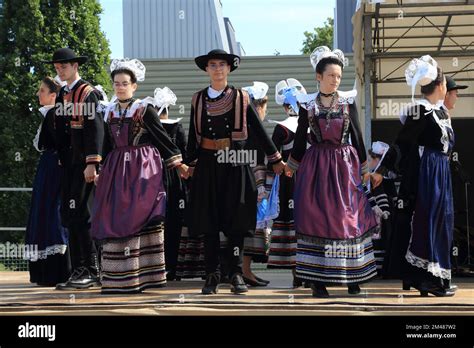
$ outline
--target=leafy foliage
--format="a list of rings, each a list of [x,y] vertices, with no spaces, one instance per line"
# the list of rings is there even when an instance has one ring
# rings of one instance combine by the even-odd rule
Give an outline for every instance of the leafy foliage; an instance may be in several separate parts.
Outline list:
[[[2,16],[0,20],[0,181],[0,187],[32,187],[39,154],[31,145],[41,120],[36,92],[43,77],[56,75],[53,65],[42,62],[50,59],[54,51],[62,47],[70,47],[79,55],[89,56],[89,61],[79,69],[82,77],[95,85],[100,84],[110,92],[110,80],[106,68],[110,60],[109,44],[100,28],[99,16],[102,10],[98,0],[4,0]],[[26,226],[31,196],[30,192],[0,192],[0,226],[21,227]],[[22,238],[22,233],[1,233],[0,242],[4,240],[17,241]]]
[[[326,46],[332,49],[333,45],[334,19],[332,18],[327,18],[327,22],[326,20],[323,27],[318,27],[314,28],[314,32],[310,32],[306,31],[304,34],[306,38],[303,43],[302,54],[311,54],[316,47],[322,46]]]

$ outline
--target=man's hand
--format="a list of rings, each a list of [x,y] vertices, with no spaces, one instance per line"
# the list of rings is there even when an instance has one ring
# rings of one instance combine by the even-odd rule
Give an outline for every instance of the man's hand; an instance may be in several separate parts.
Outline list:
[[[281,174],[285,168],[286,165],[285,162],[281,161],[273,165],[273,170],[275,174]]]
[[[367,185],[370,179],[370,173],[366,173],[362,176],[362,180],[365,185]]]
[[[183,164],[182,164],[178,167],[178,171],[181,177],[182,178],[187,179],[189,176],[189,167],[187,165]]]
[[[97,174],[96,169],[96,165],[94,164],[88,164],[85,170],[84,171],[84,175],[86,183],[90,183],[93,182]]]
[[[376,188],[378,186],[382,183],[383,177],[381,174],[377,173],[373,173],[371,174],[370,175],[370,179],[372,187],[372,188]]]
[[[287,165],[285,165],[284,172],[287,177],[292,177],[294,173],[294,170],[292,169]]]

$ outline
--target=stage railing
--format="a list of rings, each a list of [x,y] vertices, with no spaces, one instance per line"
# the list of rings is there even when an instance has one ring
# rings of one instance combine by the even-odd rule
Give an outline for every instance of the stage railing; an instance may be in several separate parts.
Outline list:
[[[28,262],[22,258],[9,256],[6,252],[7,244],[6,246],[7,240],[3,243],[3,247],[0,250],[0,272],[5,271],[28,271]],[[32,192],[32,188],[23,188],[25,187],[16,188],[0,187],[0,192]],[[13,232],[26,231],[26,227],[6,227],[0,226],[0,235],[6,232]]]

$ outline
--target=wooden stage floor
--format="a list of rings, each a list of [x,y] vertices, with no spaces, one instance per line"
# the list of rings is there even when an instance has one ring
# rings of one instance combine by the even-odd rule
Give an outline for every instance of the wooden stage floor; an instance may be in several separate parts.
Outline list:
[[[290,289],[291,274],[287,272],[274,273],[270,272],[256,273],[272,282],[267,288],[251,288],[246,295],[232,295],[228,285],[221,286],[217,295],[205,296],[200,293],[203,280],[189,280],[169,282],[166,288],[150,290],[138,295],[101,295],[99,289],[76,291],[57,291],[52,288],[40,287],[29,283],[29,272],[0,272],[0,315],[190,315],[369,315],[474,315],[474,278],[456,278],[453,282],[460,287],[455,296],[448,298],[427,297],[422,298],[416,290],[401,291],[401,281],[387,280],[377,280],[363,285],[361,294],[356,296],[347,294],[347,287],[327,287],[331,297],[327,299],[311,298],[311,289]]]

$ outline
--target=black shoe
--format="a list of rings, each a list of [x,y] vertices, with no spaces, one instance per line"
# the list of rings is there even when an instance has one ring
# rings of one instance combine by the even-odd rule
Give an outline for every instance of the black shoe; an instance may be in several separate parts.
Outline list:
[[[356,295],[360,293],[361,291],[361,290],[358,284],[348,284],[348,293],[352,295]]]
[[[81,267],[74,271],[70,278],[67,282],[58,284],[56,287],[57,290],[71,290],[86,289],[92,287],[100,287],[101,285],[99,278],[85,267]]]
[[[220,281],[220,276],[215,273],[210,273],[207,277],[203,288],[202,289],[202,294],[207,295],[213,294],[217,294]]]
[[[241,274],[237,273],[236,273],[232,276],[231,281],[231,292],[235,293],[233,294],[238,294],[248,292],[248,289]]]
[[[298,288],[302,286],[303,286],[303,280],[302,280],[296,276],[296,269],[294,268],[292,269],[293,281],[293,288]]]
[[[455,292],[448,289],[445,289],[441,287],[431,286],[430,285],[430,284],[423,283],[418,286],[414,287],[420,292],[420,297],[428,297],[430,293],[431,294],[437,297],[450,297],[455,295]]]
[[[448,287],[443,288],[447,291],[454,292],[456,292],[458,290],[458,286],[453,284],[452,284]]]
[[[166,280],[168,281],[172,281],[176,279],[177,281],[176,272],[174,271],[168,271],[170,272],[166,272]]]
[[[311,288],[311,282],[306,281],[303,283],[303,287],[306,288]]]
[[[458,286],[451,283],[451,280],[443,280],[443,288],[448,291],[452,292],[456,292],[458,288]]]
[[[412,288],[410,287],[415,287],[416,284],[413,281],[404,279],[402,282],[402,289],[406,291],[408,291]]]
[[[312,292],[312,296],[318,298],[329,298],[329,294],[325,286],[322,284],[311,283]]]
[[[99,277],[95,274],[87,270],[87,272],[81,277],[71,282],[71,285],[77,289],[86,289],[92,287],[101,287],[101,283]]]
[[[254,276],[256,280],[267,285],[271,282],[270,281],[260,278],[255,275],[256,276]]]
[[[243,280],[244,280],[245,284],[256,287],[263,287],[267,286],[267,283],[259,282],[261,281],[255,280],[255,281],[244,276],[242,276]]]
[[[76,269],[75,268],[67,281],[62,283],[58,283],[56,286],[56,290],[69,290],[72,288],[71,287],[70,283],[80,277],[83,273],[85,269],[84,267],[80,267]]]
[[[302,286],[303,286],[303,281],[301,279],[294,276],[293,279],[293,288],[298,288]]]

